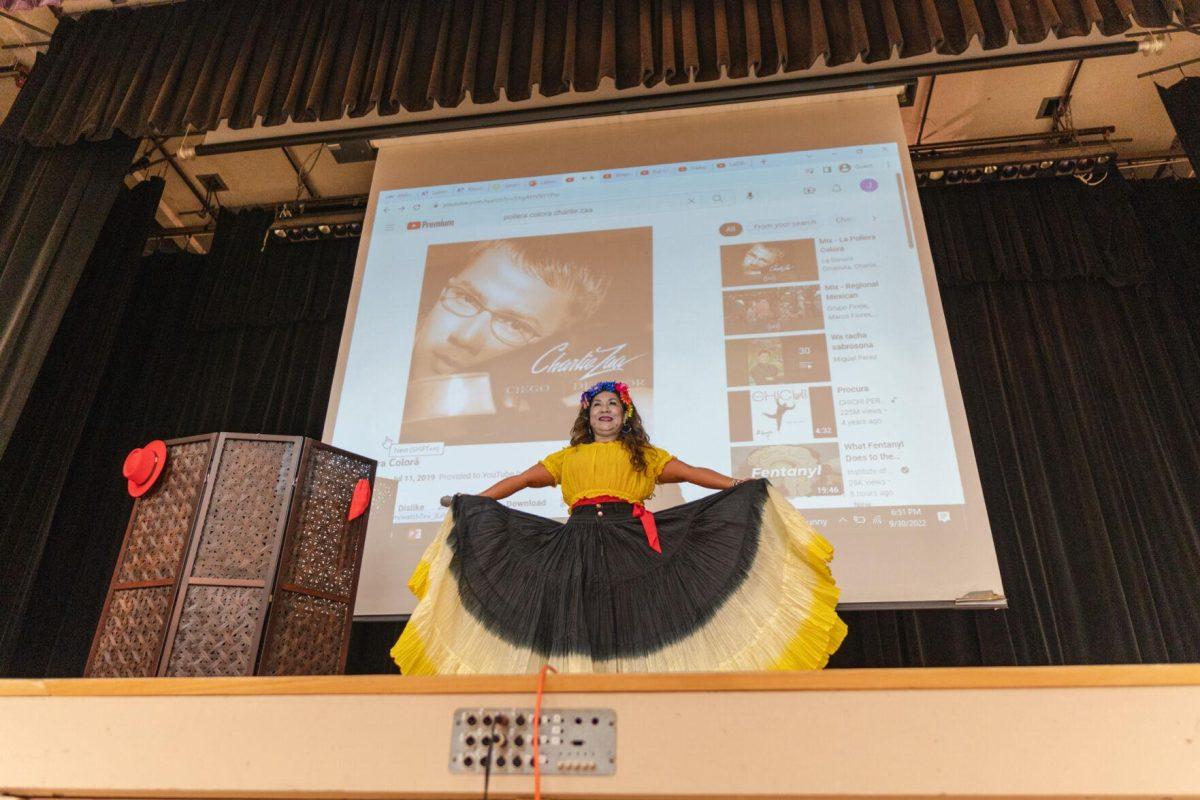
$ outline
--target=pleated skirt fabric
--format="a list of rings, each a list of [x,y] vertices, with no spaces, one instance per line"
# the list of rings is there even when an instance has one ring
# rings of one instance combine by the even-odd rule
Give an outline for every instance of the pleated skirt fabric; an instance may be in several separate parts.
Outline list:
[[[546,662],[565,673],[798,670],[822,668],[847,633],[835,610],[839,593],[829,569],[832,548],[767,480],[756,480],[655,514],[662,554],[649,548],[644,528],[625,503],[575,513],[565,524],[510,508],[486,497],[459,495],[408,584],[421,600],[391,654],[404,674],[485,674],[536,673]]]

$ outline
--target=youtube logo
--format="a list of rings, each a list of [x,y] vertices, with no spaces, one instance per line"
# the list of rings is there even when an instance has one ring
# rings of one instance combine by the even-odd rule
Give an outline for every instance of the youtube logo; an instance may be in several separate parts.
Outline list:
[[[451,219],[444,219],[442,220],[419,220],[409,221],[406,226],[409,231],[435,228],[454,227],[455,221]]]

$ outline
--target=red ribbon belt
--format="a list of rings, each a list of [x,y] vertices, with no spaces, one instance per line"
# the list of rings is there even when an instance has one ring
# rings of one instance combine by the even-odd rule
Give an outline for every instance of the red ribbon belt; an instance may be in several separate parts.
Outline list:
[[[662,552],[657,530],[656,522],[652,512],[646,509],[642,503],[632,503],[633,517],[640,518],[650,548],[661,554]],[[629,503],[625,499],[613,496],[598,496],[578,500],[571,506],[572,510],[582,506],[598,505],[604,503]]]

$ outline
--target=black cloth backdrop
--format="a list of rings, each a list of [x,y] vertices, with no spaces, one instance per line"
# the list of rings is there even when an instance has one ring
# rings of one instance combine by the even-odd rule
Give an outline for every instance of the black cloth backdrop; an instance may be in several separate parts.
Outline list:
[[[41,148],[0,138],[0,455],[4,452],[59,323],[84,270],[105,219],[118,194],[136,142],[120,135],[106,141],[61,147]]]
[[[1188,662],[1200,660],[1200,491],[1195,487],[1200,461],[1200,328],[1184,287],[1196,285],[1200,188],[1195,181],[1126,183],[1114,172],[1102,186],[1090,190],[1071,178],[923,190],[921,198],[981,479],[1010,609],[1004,612],[853,612],[845,615],[851,632],[833,666],[963,665]]]
[[[1200,661],[1200,536],[1195,475],[1200,473],[1200,335],[1192,304],[1200,278],[1200,189],[1194,181],[1127,184],[1116,173],[1096,189],[1065,179],[925,189],[922,200],[1010,609],[1006,611],[850,612],[848,638],[834,666],[974,665]],[[93,365],[104,373],[79,446],[65,457],[71,462],[30,598],[15,657],[0,670],[13,675],[79,675],[131,503],[124,494],[118,466],[126,450],[151,438],[226,429],[319,435],[354,261],[355,241],[270,245],[260,253],[267,214],[223,215],[213,254],[145,260],[107,365]],[[359,622],[353,629],[350,672],[389,671],[388,651],[400,624]]]
[[[1157,86],[1161,100],[1188,156],[1195,174],[1200,176],[1200,78],[1188,77],[1180,80],[1169,87]]]
[[[120,473],[126,452],[150,440],[225,430],[320,437],[357,250],[357,239],[262,246],[271,214],[263,210],[221,214],[212,250],[207,256],[186,254],[148,257],[137,264],[137,279],[127,304],[109,309],[119,325],[111,355],[80,366],[79,371],[99,378],[101,388],[83,424],[81,442],[73,451],[41,455],[44,461],[70,460],[69,472],[53,512],[51,532],[32,583],[16,649],[8,663],[0,663],[0,675],[80,675],[132,504]],[[0,496],[6,496],[12,484],[0,478]]]
[[[97,397],[102,377],[95,365],[106,363],[116,337],[116,332],[134,286],[139,260],[163,190],[163,181],[154,178],[130,190],[120,186],[102,228],[76,286],[64,291],[69,300],[22,412],[18,416],[9,446],[0,462],[0,572],[0,666],[8,662],[14,653],[35,576],[59,514],[72,504],[72,496],[63,489],[76,454],[88,448],[82,440],[84,424]]]
[[[595,90],[606,77],[619,89],[750,76],[763,77],[806,70],[823,58],[830,65],[939,53],[957,56],[977,41],[985,49],[1089,34],[1094,28],[1115,37],[1132,27],[1200,23],[1200,0],[806,0],[345,0],[339,3],[304,0],[195,0],[189,2],[87,14],[77,21],[62,19],[32,77],[47,89],[29,97],[29,118],[7,122],[2,131],[41,145],[109,138],[115,130],[135,137],[212,130],[223,120],[233,128],[339,118],[458,106],[469,96],[474,104]]]

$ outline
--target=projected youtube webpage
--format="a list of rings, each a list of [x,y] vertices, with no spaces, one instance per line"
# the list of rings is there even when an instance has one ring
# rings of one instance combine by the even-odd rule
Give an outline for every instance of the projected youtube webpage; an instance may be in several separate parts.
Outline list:
[[[418,556],[446,513],[438,498],[455,492],[476,493],[566,444],[581,390],[601,379],[628,382],[654,442],[684,461],[747,478],[769,478],[819,530],[884,534],[898,529],[963,525],[963,484],[955,446],[897,146],[885,144],[550,175],[379,192],[332,441],[380,460],[373,514],[390,513],[389,537]],[[558,488],[518,492],[504,504],[549,517],[567,516]],[[658,510],[709,493],[688,484],[660,486],[649,506]],[[387,549],[368,540],[367,556]]]

